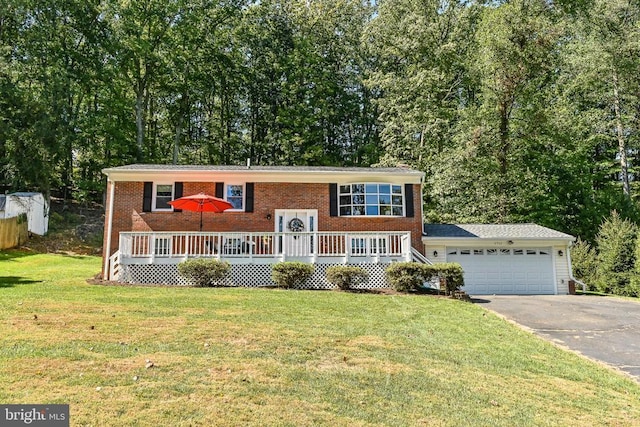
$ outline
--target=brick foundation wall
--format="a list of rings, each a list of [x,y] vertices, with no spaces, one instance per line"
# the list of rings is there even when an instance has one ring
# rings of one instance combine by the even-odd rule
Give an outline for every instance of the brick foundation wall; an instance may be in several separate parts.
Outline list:
[[[266,183],[256,182],[254,186],[254,212],[245,212],[203,213],[203,231],[232,232],[275,232],[275,209],[318,209],[317,231],[410,231],[412,235],[412,246],[423,253],[422,234],[422,202],[420,184],[413,184],[414,207],[415,215],[411,218],[355,216],[351,217],[331,217],[329,213],[329,184],[289,183]],[[136,231],[199,231],[200,214],[196,212],[143,212],[143,182],[116,182],[115,191],[111,247],[107,255],[107,228],[105,223],[105,257],[117,251],[119,240],[119,232]],[[211,195],[215,195],[215,183],[195,182],[183,182],[183,192],[184,196],[203,192]],[[106,218],[109,219],[110,187],[107,187],[107,207]]]

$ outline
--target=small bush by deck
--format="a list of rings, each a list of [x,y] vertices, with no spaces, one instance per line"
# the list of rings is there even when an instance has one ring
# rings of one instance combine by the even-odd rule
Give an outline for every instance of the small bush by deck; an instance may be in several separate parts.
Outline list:
[[[443,263],[430,265],[414,262],[401,262],[399,263],[394,263],[387,268],[386,273],[387,279],[393,288],[400,292],[408,292],[417,290],[422,287],[425,282],[435,279],[439,280],[441,288],[448,296],[461,288],[464,284],[463,271],[461,266],[456,263]]]
[[[199,287],[220,286],[225,284],[224,279],[229,274],[231,266],[228,262],[210,258],[208,259],[200,258],[198,259],[191,259],[181,262],[177,267],[178,273],[193,285]]]
[[[355,266],[332,266],[326,269],[326,277],[328,282],[343,290],[350,290],[353,286],[366,282],[369,276],[368,272],[363,268]]]
[[[276,284],[278,286],[284,288],[292,288],[301,284],[310,277],[314,271],[314,267],[312,264],[294,261],[290,261],[288,262],[281,262],[273,265],[272,270],[272,279]]]

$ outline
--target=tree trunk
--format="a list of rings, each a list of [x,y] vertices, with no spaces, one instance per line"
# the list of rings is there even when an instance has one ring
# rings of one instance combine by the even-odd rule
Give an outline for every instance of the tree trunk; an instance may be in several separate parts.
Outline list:
[[[139,163],[143,161],[144,145],[144,122],[145,106],[144,85],[142,81],[138,83],[136,93],[136,103],[135,107],[136,117],[136,128],[137,132],[136,141],[136,159]]]
[[[508,170],[508,154],[510,149],[509,132],[509,108],[507,102],[501,102],[498,107],[499,111],[499,145],[498,158],[500,173],[504,178],[507,174]]]
[[[172,162],[175,166],[178,162],[179,152],[180,143],[183,130],[183,115],[179,114],[177,121],[175,134],[173,152],[173,157]]]
[[[500,102],[498,107],[499,115],[499,144],[497,158],[499,165],[498,190],[498,205],[495,210],[498,216],[496,219],[501,222],[506,221],[510,212],[509,202],[511,189],[509,183],[508,175],[509,169],[509,153],[511,149],[511,144],[509,130],[510,111],[511,101],[505,101]]]
[[[623,193],[626,197],[630,197],[630,186],[628,168],[628,164],[626,144],[620,109],[620,100],[618,84],[618,77],[615,68],[612,75],[613,89],[613,104],[615,115],[615,120],[618,144],[618,152],[620,164],[622,185],[623,185]]]
[[[176,128],[174,141],[173,154],[173,158],[172,160],[174,165],[178,163],[179,154],[183,131],[185,119],[188,113],[189,107],[189,97],[188,93],[182,93],[179,103],[178,114],[176,124]]]

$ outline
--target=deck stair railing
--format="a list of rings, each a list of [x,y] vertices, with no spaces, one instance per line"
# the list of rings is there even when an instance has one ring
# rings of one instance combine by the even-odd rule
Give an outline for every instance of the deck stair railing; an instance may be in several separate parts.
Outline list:
[[[433,263],[426,257],[416,249],[412,247],[411,250],[412,256],[412,260],[416,262],[425,263],[423,264],[433,265]]]
[[[109,275],[108,280],[113,281],[117,281],[119,277],[120,273],[120,251],[116,251],[114,254],[109,257]]]

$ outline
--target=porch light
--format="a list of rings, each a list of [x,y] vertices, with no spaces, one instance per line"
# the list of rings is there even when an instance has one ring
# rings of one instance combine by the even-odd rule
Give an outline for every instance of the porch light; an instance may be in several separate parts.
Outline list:
[[[561,250],[558,251],[558,256],[562,257],[563,255],[563,251]]]
[[[433,256],[436,257],[438,256],[438,253],[435,249],[433,252]]]

